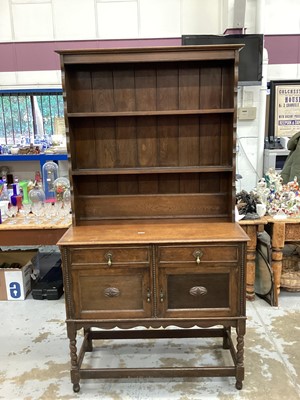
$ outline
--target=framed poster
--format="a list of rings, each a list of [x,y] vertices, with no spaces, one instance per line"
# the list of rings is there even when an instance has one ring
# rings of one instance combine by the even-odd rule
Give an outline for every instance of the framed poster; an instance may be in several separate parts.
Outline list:
[[[285,81],[270,81],[270,102],[269,125],[269,138],[271,139],[277,137],[290,137],[300,130],[300,80],[289,80]]]

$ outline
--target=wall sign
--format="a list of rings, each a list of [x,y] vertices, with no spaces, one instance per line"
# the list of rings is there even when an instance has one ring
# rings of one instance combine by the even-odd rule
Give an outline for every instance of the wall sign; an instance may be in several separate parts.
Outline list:
[[[300,81],[270,81],[270,111],[269,132],[269,136],[278,137],[290,137],[300,130]]]

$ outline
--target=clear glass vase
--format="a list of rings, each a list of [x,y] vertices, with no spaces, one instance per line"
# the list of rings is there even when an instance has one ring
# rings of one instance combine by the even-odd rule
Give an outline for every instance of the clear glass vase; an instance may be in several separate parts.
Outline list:
[[[36,184],[33,189],[30,190],[28,196],[31,203],[44,203],[46,198],[44,190]]]
[[[42,176],[43,188],[45,195],[45,201],[47,202],[51,202],[51,203],[55,202],[56,194],[55,195],[54,183],[55,181],[58,177],[58,166],[55,162],[51,161],[47,161],[43,166],[42,171]]]

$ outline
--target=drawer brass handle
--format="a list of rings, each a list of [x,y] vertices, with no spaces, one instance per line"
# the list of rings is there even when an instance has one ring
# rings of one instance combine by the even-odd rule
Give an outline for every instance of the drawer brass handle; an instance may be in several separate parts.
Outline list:
[[[107,260],[107,264],[109,268],[112,264],[112,258],[113,256],[111,252],[109,252],[105,254],[105,259]]]
[[[117,288],[113,287],[109,287],[104,290],[104,294],[106,297],[110,297],[110,298],[114,297],[118,297],[120,294],[120,290]]]
[[[201,261],[200,259],[203,255],[203,252],[199,250],[195,250],[197,251],[194,251],[193,255],[196,260],[196,263],[199,265]]]
[[[150,303],[151,301],[151,292],[149,288],[147,290],[147,302]]]
[[[196,287],[192,287],[189,292],[190,294],[191,295],[196,297],[204,295],[206,295],[208,292],[206,288],[202,286],[194,286]]]

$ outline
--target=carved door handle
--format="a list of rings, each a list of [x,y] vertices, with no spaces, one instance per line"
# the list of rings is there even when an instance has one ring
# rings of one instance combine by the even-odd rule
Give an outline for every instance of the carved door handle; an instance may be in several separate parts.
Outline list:
[[[119,289],[115,287],[109,287],[104,290],[104,295],[107,297],[111,297],[109,298],[116,297],[120,296],[121,293]]]
[[[192,287],[189,291],[190,295],[193,296],[197,297],[200,296],[206,295],[208,292],[206,287],[202,286],[194,286],[196,287]]]

